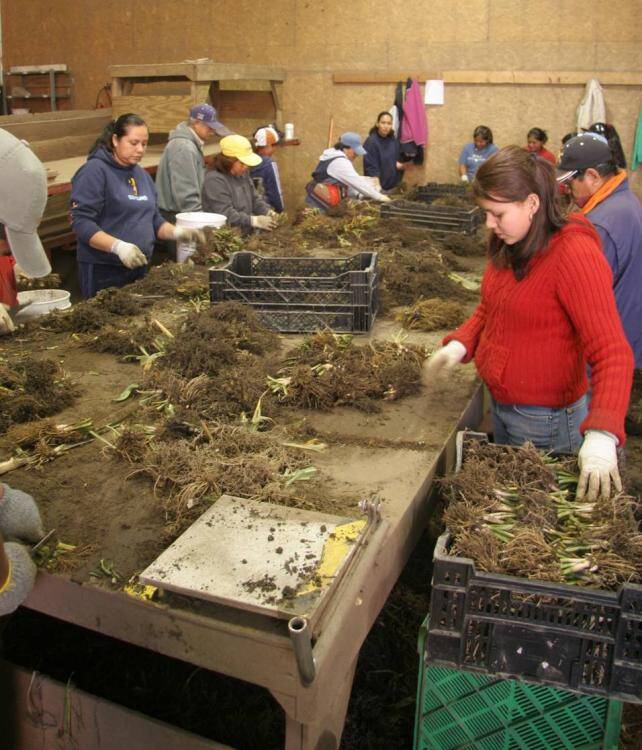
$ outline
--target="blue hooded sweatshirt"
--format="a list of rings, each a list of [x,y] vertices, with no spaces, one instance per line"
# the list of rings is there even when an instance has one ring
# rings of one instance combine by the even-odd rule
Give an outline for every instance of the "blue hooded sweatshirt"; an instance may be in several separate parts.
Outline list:
[[[262,178],[265,195],[265,199],[277,213],[283,213],[284,207],[280,178],[277,165],[272,159],[264,155],[261,155],[261,164],[251,169],[251,178]]]
[[[397,186],[401,179],[402,172],[396,169],[396,164],[399,159],[399,144],[395,136],[381,137],[375,129],[368,137],[363,145],[367,153],[364,157],[364,175],[378,177],[381,185],[382,190],[390,190]]]
[[[642,204],[629,187],[626,178],[616,189],[586,215],[595,227],[602,241],[605,256],[613,272],[613,287],[617,306],[625,333],[634,354],[636,368],[642,367]]]
[[[117,255],[92,248],[89,244],[90,237],[101,230],[121,240],[135,244],[150,258],[158,229],[166,221],[158,212],[156,190],[151,176],[139,165],[125,166],[119,165],[106,147],[100,146],[78,170],[72,178],[71,205],[72,227],[77,237],[77,261],[82,262],[123,266]]]

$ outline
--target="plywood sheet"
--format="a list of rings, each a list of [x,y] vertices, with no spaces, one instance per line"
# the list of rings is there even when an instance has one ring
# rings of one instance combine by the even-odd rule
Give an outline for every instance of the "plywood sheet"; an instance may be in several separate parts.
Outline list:
[[[114,97],[112,107],[113,117],[129,112],[133,112],[141,116],[147,124],[150,132],[169,132],[180,122],[185,120],[193,103],[191,95],[149,96],[141,96],[131,95]]]

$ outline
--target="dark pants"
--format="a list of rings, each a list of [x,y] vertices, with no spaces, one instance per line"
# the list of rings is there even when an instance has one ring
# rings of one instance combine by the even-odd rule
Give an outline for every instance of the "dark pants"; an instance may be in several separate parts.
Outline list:
[[[173,240],[157,240],[156,245],[160,250],[166,254],[167,258],[176,261],[177,255],[177,243]],[[174,225],[176,224],[176,212],[169,211],[159,208],[159,211],[165,220]]]
[[[133,269],[129,269],[122,265],[103,264],[83,262],[78,261],[78,274],[81,291],[83,298],[88,299],[94,296],[103,289],[111,287],[123,287],[144,277],[147,272],[148,266]]]

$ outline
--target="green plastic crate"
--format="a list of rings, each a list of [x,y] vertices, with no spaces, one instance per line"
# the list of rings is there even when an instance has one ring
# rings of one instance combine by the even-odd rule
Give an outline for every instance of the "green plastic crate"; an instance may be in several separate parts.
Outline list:
[[[420,631],[419,642],[420,660],[413,750],[618,750],[622,703],[616,700],[580,694],[543,685],[528,684],[517,680],[496,678],[455,669],[434,666],[426,662],[425,645],[427,626],[427,618]]]

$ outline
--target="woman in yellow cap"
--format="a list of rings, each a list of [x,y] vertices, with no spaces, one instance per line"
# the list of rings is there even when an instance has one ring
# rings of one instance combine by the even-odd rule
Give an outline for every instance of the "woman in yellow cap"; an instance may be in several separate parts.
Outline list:
[[[270,207],[258,194],[254,187],[248,169],[261,163],[261,157],[254,153],[250,141],[241,135],[230,135],[220,140],[220,152],[215,158],[204,179],[202,201],[203,211],[222,214],[226,216],[230,225],[239,227],[245,235],[253,229],[272,230],[276,222],[270,212]]]

